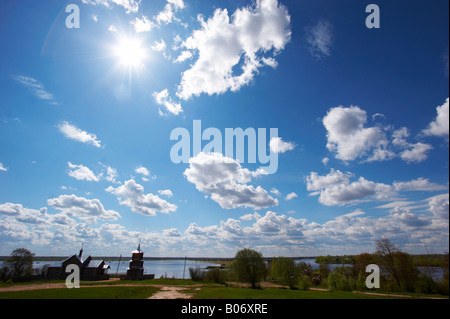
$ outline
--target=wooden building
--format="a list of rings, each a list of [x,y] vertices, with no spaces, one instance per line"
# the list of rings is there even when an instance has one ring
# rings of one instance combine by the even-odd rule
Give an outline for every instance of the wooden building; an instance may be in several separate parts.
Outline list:
[[[132,254],[132,258],[130,261],[129,266],[126,277],[124,276],[121,277],[121,280],[141,280],[154,279],[155,275],[145,275],[144,272],[144,253],[141,249],[140,243],[137,249],[137,250],[133,251]]]
[[[61,266],[48,267],[47,272],[46,278],[50,280],[55,280],[59,279],[65,280],[69,274],[65,271],[68,265],[74,264],[79,267],[80,271],[80,279],[86,281],[109,280],[108,269],[110,269],[110,266],[106,264],[104,260],[94,260],[90,255],[86,258],[82,257],[83,251],[83,247],[79,254],[71,256],[61,262]]]

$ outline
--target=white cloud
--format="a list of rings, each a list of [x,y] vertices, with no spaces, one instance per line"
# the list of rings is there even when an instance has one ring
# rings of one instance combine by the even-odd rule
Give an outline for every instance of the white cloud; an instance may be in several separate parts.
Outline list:
[[[176,60],[174,60],[174,63],[178,63],[185,62],[187,60],[191,59],[193,57],[193,53],[190,51],[185,50],[180,54]]]
[[[364,127],[367,123],[367,112],[356,106],[348,108],[341,106],[336,108],[332,108],[324,118],[323,123],[328,132],[327,136],[328,140],[327,148],[332,152],[336,154],[336,158],[345,161],[351,161],[369,155],[372,150],[382,149],[387,146],[388,142],[385,132],[379,127]]]
[[[69,216],[73,216],[84,220],[96,222],[97,218],[103,220],[113,221],[119,219],[121,215],[117,212],[112,210],[106,210],[102,204],[99,199],[89,199],[78,197],[75,195],[62,195],[57,198],[49,199],[47,200],[47,204]]]
[[[113,32],[117,32],[117,29],[115,25],[110,25],[108,29],[108,31]]]
[[[434,215],[436,217],[439,219],[446,220],[448,223],[449,217],[449,194],[444,194],[430,199],[429,204],[429,209]]]
[[[158,23],[159,25],[172,23],[175,18],[175,12],[173,11],[177,11],[185,8],[185,4],[183,0],[167,0],[167,3],[162,11],[154,18]]]
[[[394,201],[390,203],[377,208],[393,208],[409,206],[415,204],[415,202],[405,201],[400,201],[397,199],[399,192],[412,192],[416,191],[429,192],[446,190],[449,187],[431,183],[429,179],[419,178],[418,179],[404,182],[395,182],[391,185],[370,181],[361,176],[358,181],[351,182],[353,175],[350,173],[343,173],[338,170],[331,169],[330,173],[325,176],[320,176],[317,172],[312,172],[305,179],[307,190],[314,196],[320,195],[319,202],[327,206],[339,206],[352,205],[360,202],[376,200],[379,201]]]
[[[305,28],[306,34],[306,41],[311,55],[316,58],[320,59],[331,55],[331,46],[334,40],[334,27],[329,21],[325,20],[319,20],[315,25],[309,26]]]
[[[418,179],[407,182],[394,182],[394,184],[393,185],[396,191],[439,191],[448,189],[448,187],[447,186],[439,185],[435,183],[431,183],[429,179],[422,178],[418,178]]]
[[[428,159],[428,157],[427,153],[434,148],[431,145],[418,142],[420,143],[412,144],[411,143],[412,148],[404,151],[400,154],[401,158],[407,162],[408,163],[419,163],[424,161]]]
[[[323,123],[328,132],[327,137],[328,141],[327,146],[328,150],[334,153],[336,158],[346,162],[355,160],[359,158],[365,162],[386,161],[398,157],[409,163],[419,163],[428,159],[428,152],[434,148],[430,145],[419,142],[414,144],[406,140],[410,135],[409,131],[406,127],[396,130],[392,133],[392,140],[388,138],[386,132],[391,127],[367,126],[367,112],[356,106],[352,106],[348,108],[341,106],[336,108],[332,108],[324,118]]]
[[[118,178],[118,174],[117,170],[109,166],[107,168],[107,175],[105,179],[110,182],[113,183],[119,183],[116,179]]]
[[[68,176],[69,174],[69,176],[81,181],[92,181],[97,182],[101,179],[98,178],[101,176],[96,176],[89,168],[82,165],[75,165],[69,162],[68,161],[69,171]]]
[[[170,198],[173,197],[173,192],[170,190],[159,190],[158,192],[161,196],[165,196]]]
[[[294,143],[284,142],[282,138],[278,137],[274,138],[271,139],[270,144],[270,150],[275,153],[279,154],[279,153],[283,154],[289,151],[290,151],[294,150],[296,146],[295,145]]]
[[[139,7],[141,2],[141,0],[83,0],[81,1],[85,4],[98,5],[102,5],[109,8],[112,2],[113,3],[120,6],[122,6],[125,10],[126,8],[126,13],[136,13],[139,11]]]
[[[273,189],[269,192],[275,195],[276,196],[280,197],[282,195],[280,191],[278,189],[274,188],[271,188]]]
[[[278,200],[271,197],[266,190],[259,186],[255,188],[254,186],[248,184],[252,179],[268,173],[260,169],[254,172],[248,170],[241,167],[241,164],[233,159],[225,157],[222,154],[216,153],[207,154],[201,153],[190,160],[190,166],[184,173],[189,182],[193,183],[200,192],[207,194],[224,209],[232,209],[240,207],[250,207],[256,209],[261,209],[278,205]]]
[[[90,144],[98,148],[102,148],[101,142],[102,141],[98,140],[96,135],[88,133],[65,121],[60,124],[57,127],[60,131],[62,133],[68,138],[82,143],[89,144]]]
[[[34,224],[42,224],[46,223],[46,216],[47,210],[46,208],[42,208],[39,210],[25,208],[20,204],[6,203],[1,205],[0,206],[0,215],[8,216],[12,217],[16,220],[23,223]]]
[[[157,104],[164,106],[169,112],[175,115],[178,115],[183,112],[183,110],[181,105],[182,104],[173,102],[171,96],[170,98],[169,93],[167,89],[164,90],[158,93],[154,91],[153,96]]]
[[[292,192],[293,193],[288,194],[285,199],[287,201],[294,200],[292,199],[298,198],[298,195],[296,193]]]
[[[147,32],[151,31],[155,25],[153,22],[148,19],[149,18],[143,15],[142,18],[142,19],[137,18],[137,16],[135,20],[129,22],[134,26],[134,29],[136,33]]]
[[[154,42],[154,46],[150,47],[152,48],[152,50],[160,52],[164,51],[167,47],[167,46],[164,40],[159,41],[161,42],[156,41]]]
[[[174,5],[175,8],[183,9],[185,8],[185,4],[183,0],[167,0],[167,2],[173,5]]]
[[[416,227],[427,226],[431,224],[431,221],[422,217],[420,217],[416,214],[412,212],[408,209],[397,207],[390,211],[390,213],[393,219],[399,221],[407,226],[414,227]]]
[[[314,172],[306,177],[307,189],[309,191],[315,192],[314,194],[320,195],[319,202],[327,206],[342,206],[349,205],[374,198],[381,200],[385,200],[391,196],[393,191],[392,186],[380,183],[376,183],[368,180],[362,177],[356,182],[351,182],[350,179],[353,176],[349,173],[345,174],[340,171],[336,171],[332,169],[328,175],[322,176]]]
[[[246,221],[257,220],[263,217],[260,214],[256,213],[252,214],[247,214],[245,215],[240,217],[240,219]]]
[[[148,177],[149,175],[150,177],[150,173],[148,169],[142,166],[141,166],[135,169],[136,174],[137,173]]]
[[[258,0],[255,7],[245,7],[236,10],[234,14],[230,17],[226,9],[217,9],[213,17],[205,21],[203,17],[199,15],[198,20],[202,28],[196,31],[182,44],[187,50],[198,51],[198,58],[191,68],[183,73],[177,95],[182,99],[187,100],[194,96],[198,96],[204,93],[209,95],[222,94],[228,91],[238,91],[241,87],[250,83],[258,72],[258,69],[267,63],[261,63],[264,59],[274,65],[275,61],[273,58],[281,51],[290,40],[291,36],[290,23],[290,17],[286,8],[276,0]],[[242,62],[240,74],[236,75],[234,69]]]
[[[392,144],[398,148],[402,150],[399,155],[405,161],[409,163],[419,163],[424,161],[428,159],[428,152],[434,148],[430,144],[418,143],[414,144],[410,143],[405,139],[411,135],[408,129],[404,127],[400,129],[393,132],[392,138],[393,136]]]
[[[437,116],[435,120],[429,124],[429,127],[423,131],[424,135],[433,136],[446,137],[448,140],[449,134],[449,98],[447,98],[445,103],[441,106],[437,107]]]
[[[106,191],[115,195],[116,195],[121,205],[129,206],[133,212],[147,216],[156,216],[157,212],[166,214],[176,211],[178,207],[175,205],[168,202],[153,194],[144,194],[144,186],[137,184],[133,179],[128,181],[127,181],[121,186],[117,188],[110,187],[106,189]]]
[[[0,171],[2,171],[7,172],[8,170],[8,168],[4,166],[4,164],[0,162]]]
[[[54,99],[54,95],[46,91],[44,85],[35,79],[31,77],[25,76],[15,76],[14,79],[32,91],[36,97],[40,99],[49,101],[50,103],[54,105],[58,105],[58,104]]]

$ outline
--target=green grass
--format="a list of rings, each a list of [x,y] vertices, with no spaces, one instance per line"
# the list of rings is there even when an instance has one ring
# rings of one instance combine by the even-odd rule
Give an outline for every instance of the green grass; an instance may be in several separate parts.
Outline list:
[[[285,299],[283,300],[292,299],[386,299],[386,297],[361,295],[350,292],[334,292],[312,291],[293,290],[276,288],[256,289],[256,290],[245,288],[227,288],[205,287],[198,291],[194,299],[270,299]]]
[[[0,299],[114,299],[147,299],[159,290],[158,288],[150,287],[96,287],[82,288],[78,289],[69,289],[65,288],[61,289],[32,290],[28,291],[4,292],[0,293]]]

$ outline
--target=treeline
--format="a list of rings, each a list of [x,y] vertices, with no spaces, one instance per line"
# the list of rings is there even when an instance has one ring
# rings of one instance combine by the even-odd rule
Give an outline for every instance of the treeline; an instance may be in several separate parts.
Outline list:
[[[264,280],[287,286],[291,289],[300,289],[307,290],[313,287],[325,288],[331,291],[337,290],[344,291],[368,291],[366,284],[366,279],[369,275],[366,271],[368,265],[378,265],[381,271],[380,278],[381,288],[376,291],[385,292],[412,292],[428,294],[436,294],[449,295],[448,253],[440,259],[440,266],[445,269],[444,280],[436,282],[429,271],[423,274],[417,270],[414,257],[400,250],[387,239],[383,239],[376,242],[377,251],[373,254],[365,253],[355,256],[343,256],[339,259],[334,257],[330,258],[323,258],[330,263],[320,263],[319,269],[313,269],[310,264],[303,262],[296,263],[294,259],[285,257],[273,258],[271,262],[266,263],[261,254],[255,251],[246,249],[238,252],[232,264],[228,265],[225,270],[215,269],[208,272],[198,268],[190,268],[192,280],[205,280],[225,284],[232,281],[247,282],[254,288],[260,287],[260,282]],[[343,264],[331,270],[329,264]]]
[[[336,264],[347,265],[351,265],[355,264],[357,256],[355,255],[334,256],[327,255],[329,256],[322,256],[316,257],[315,262],[319,264]]]
[[[416,267],[441,267],[447,255],[441,254],[426,254],[424,255],[411,255],[413,264]],[[317,264],[326,264],[347,265],[354,265],[358,256],[359,255],[329,256],[319,256],[314,259]]]

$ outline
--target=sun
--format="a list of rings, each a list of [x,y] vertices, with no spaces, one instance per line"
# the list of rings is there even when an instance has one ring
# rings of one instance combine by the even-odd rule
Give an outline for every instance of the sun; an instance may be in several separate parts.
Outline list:
[[[146,52],[142,44],[138,39],[132,38],[123,38],[119,40],[117,45],[114,49],[114,54],[118,59],[121,65],[130,68],[138,68],[144,66],[144,61],[146,57]]]

